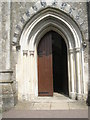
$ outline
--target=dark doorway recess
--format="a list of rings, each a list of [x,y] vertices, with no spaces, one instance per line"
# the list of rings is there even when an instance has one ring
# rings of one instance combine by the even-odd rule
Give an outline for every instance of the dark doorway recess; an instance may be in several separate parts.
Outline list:
[[[57,92],[63,94],[68,95],[69,91],[68,93],[68,77],[67,60],[67,49],[66,44],[64,40],[61,35],[60,35],[57,33],[53,31],[51,31],[47,33],[42,37],[40,42],[38,46],[38,95],[41,96],[53,96],[53,92]]]
[[[67,61],[67,49],[66,44],[63,38],[57,33],[53,31],[52,32],[52,49],[53,63],[53,91],[56,92],[61,93],[67,95],[69,94],[68,89],[68,76]]]

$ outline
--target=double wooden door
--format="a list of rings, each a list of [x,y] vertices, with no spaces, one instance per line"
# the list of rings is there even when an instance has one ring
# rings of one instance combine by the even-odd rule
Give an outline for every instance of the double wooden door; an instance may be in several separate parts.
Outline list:
[[[53,67],[52,62],[52,32],[48,32],[48,33],[44,35],[44,36],[40,41],[39,45],[38,46],[38,96],[53,96],[53,70],[52,65]]]

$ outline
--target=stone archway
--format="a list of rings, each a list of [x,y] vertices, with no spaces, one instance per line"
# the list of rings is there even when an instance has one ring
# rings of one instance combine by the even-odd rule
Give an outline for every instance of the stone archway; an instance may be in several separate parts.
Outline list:
[[[82,54],[82,36],[79,29],[77,25],[72,19],[72,18],[68,16],[68,15],[56,8],[50,7],[46,7],[48,8],[45,8],[38,13],[34,15],[26,25],[21,35],[20,40],[20,45],[21,47],[18,58],[19,58],[17,64],[17,69],[20,69],[20,73],[18,73],[18,78],[17,76],[18,84],[19,87],[18,90],[19,99],[21,99],[22,101],[23,98],[27,100],[33,99],[38,96],[38,83],[37,58],[37,47],[40,40],[44,34],[51,30],[53,30],[55,31],[63,37],[65,41],[67,46],[68,62],[68,72],[69,90],[69,97],[71,97],[73,99],[82,99],[83,97],[83,77],[82,73],[83,73]],[[23,78],[21,81],[20,75],[23,74]],[[23,81],[23,85],[22,83]],[[23,92],[22,90],[23,88]]]

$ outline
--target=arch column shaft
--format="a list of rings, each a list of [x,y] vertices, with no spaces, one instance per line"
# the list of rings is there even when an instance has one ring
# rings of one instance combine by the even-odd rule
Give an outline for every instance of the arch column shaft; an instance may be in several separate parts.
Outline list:
[[[75,69],[75,57],[73,52],[70,52],[70,56],[69,54],[70,58],[69,56],[70,60],[70,85],[71,89],[70,87],[71,92],[70,90],[70,96],[72,99],[76,99],[76,82]]]
[[[81,59],[80,55],[81,55],[80,51],[76,51],[76,73],[77,87],[77,99],[82,99],[82,82],[81,77],[82,79],[81,74]]]
[[[34,59],[34,55],[31,55],[30,53],[30,70],[31,68],[30,72],[30,76],[31,74],[30,79],[30,89],[31,93],[30,91],[30,97],[31,99],[35,98],[35,81],[34,76],[35,78],[35,73],[34,66],[35,68],[34,64],[35,65]]]

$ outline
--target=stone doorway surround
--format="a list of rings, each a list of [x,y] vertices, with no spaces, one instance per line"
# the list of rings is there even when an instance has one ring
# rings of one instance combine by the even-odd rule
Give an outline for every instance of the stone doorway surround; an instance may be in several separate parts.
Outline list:
[[[17,72],[18,90],[18,96],[20,100],[23,99],[27,100],[29,99],[33,99],[36,97],[38,97],[38,80],[37,61],[37,47],[40,40],[47,32],[51,30],[55,31],[63,37],[65,41],[67,46],[68,64],[68,72],[69,90],[69,97],[73,99],[82,99],[84,94],[83,91],[83,59],[82,54],[83,56],[82,47],[82,36],[80,31],[77,25],[68,15],[61,11],[56,8],[48,7],[40,11],[31,18],[31,19],[26,25],[21,35],[20,40],[20,44],[21,48],[19,52],[18,53]],[[23,79],[22,77],[23,74]]]
[[[85,85],[83,73],[84,73],[83,52],[83,45],[82,47],[83,41],[82,34],[80,31],[79,27],[74,19],[76,19],[76,16],[68,15],[69,14],[71,14],[70,8],[71,8],[69,4],[67,4],[68,8],[69,9],[65,8],[65,4],[61,2],[54,2],[51,0],[51,2],[48,2],[47,0],[44,2],[39,2],[41,1],[36,2],[35,6],[32,6],[30,9],[30,13],[28,10],[26,14],[24,14],[23,18],[17,26],[18,30],[16,30],[14,35],[13,42],[13,49],[15,45],[16,46],[18,55],[16,67],[16,79],[18,83],[18,99],[21,100],[30,100],[35,98],[38,97],[38,80],[37,61],[37,47],[40,40],[48,31],[52,30],[56,32],[61,35],[64,39],[66,43],[67,47],[68,63],[68,69],[69,93],[69,97],[73,99],[77,99],[80,100],[85,98],[86,100],[87,93],[87,89]],[[20,29],[22,28],[23,29],[19,37],[18,38],[19,32],[19,27]],[[23,25],[25,22],[26,20],[26,26],[25,24],[23,28]],[[76,12],[78,11],[73,11]],[[20,48],[19,50],[17,49]]]

